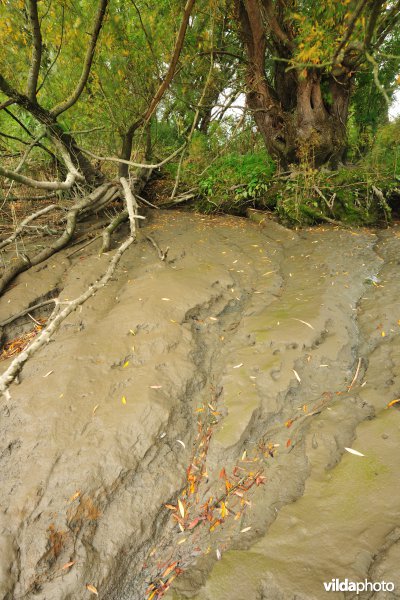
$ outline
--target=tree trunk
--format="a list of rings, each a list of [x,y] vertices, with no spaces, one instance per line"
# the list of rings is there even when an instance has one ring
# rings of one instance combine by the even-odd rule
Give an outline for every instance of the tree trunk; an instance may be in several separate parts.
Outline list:
[[[268,12],[271,3],[263,0],[263,10],[258,0],[237,0],[237,6],[242,38],[248,56],[247,75],[247,105],[252,112],[258,129],[262,136],[268,152],[285,168],[292,164],[304,162],[316,167],[329,163],[336,166],[343,156],[346,146],[346,128],[351,87],[351,78],[344,74],[321,74],[321,69],[312,68],[300,69],[287,69],[293,46],[286,32],[280,27],[273,14]],[[268,78],[265,70],[266,50],[272,44],[281,60],[274,60],[272,72]],[[270,36],[267,41],[265,27],[265,17],[269,17]],[[328,92],[324,97],[322,87]]]

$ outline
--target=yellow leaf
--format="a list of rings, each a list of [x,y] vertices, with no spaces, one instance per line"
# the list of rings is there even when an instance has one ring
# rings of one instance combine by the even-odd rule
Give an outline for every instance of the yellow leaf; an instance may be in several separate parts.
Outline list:
[[[220,509],[221,517],[224,519],[226,516],[228,512],[226,506],[227,505],[223,502],[221,502]]]
[[[387,408],[389,408],[393,406],[398,403],[400,403],[400,399],[396,399],[394,400],[393,400],[387,404]]]
[[[90,584],[86,584],[86,586],[87,590],[96,595],[97,597],[98,595],[98,593],[97,588]]]
[[[185,509],[183,505],[183,504],[180,499],[178,499],[178,503],[179,511],[183,519],[185,516]]]
[[[123,368],[125,368],[129,365],[129,361],[127,361],[123,364]]]
[[[122,396],[122,404],[126,405],[127,401],[125,396]]]

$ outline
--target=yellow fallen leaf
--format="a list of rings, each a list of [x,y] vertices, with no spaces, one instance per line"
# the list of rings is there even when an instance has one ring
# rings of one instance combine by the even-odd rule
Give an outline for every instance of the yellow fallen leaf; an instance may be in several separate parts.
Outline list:
[[[121,403],[122,401],[122,404],[126,405],[127,401],[125,396],[122,396]]]
[[[386,335],[384,331],[382,331],[381,334],[382,337],[386,337],[384,336]]]
[[[81,495],[81,491],[80,490],[78,491],[69,498],[69,502],[73,502],[74,501]]]
[[[92,415],[93,416],[94,416],[99,406],[99,404],[98,404],[93,408]]]
[[[87,590],[96,595],[97,596],[98,596],[98,592],[95,586],[94,586],[90,584],[86,584],[86,586]]]
[[[387,404],[387,408],[389,408],[393,406],[398,403],[400,403],[400,398],[398,399],[393,400]]]
[[[185,509],[183,505],[183,504],[180,499],[178,499],[178,503],[179,511],[183,519],[185,516]]]
[[[123,368],[125,368],[129,365],[129,361],[127,361],[123,364]]]

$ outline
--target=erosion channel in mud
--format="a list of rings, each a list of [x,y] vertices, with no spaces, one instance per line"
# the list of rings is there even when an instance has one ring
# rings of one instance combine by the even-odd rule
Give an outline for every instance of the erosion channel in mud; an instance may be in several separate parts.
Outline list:
[[[268,221],[260,225],[244,219],[159,211],[151,214],[136,243],[126,252],[112,281],[67,318],[50,343],[26,363],[18,385],[11,386],[11,399],[0,401],[0,531],[0,597],[5,599],[70,600],[95,596],[109,600],[142,600],[152,598],[211,600],[353,598],[352,593],[325,593],[323,583],[334,579],[392,581],[398,591],[357,596],[363,598],[399,598],[400,518],[398,463],[400,420],[399,404],[386,405],[400,397],[400,318],[398,266],[400,253],[398,228],[376,231],[317,228],[295,232]],[[69,257],[67,249],[19,277],[1,301],[0,322],[42,299],[57,295],[61,301],[74,298],[103,273],[111,256],[99,256],[96,243]],[[3,343],[33,326],[26,316],[3,329]],[[145,236],[151,234],[162,249],[170,245],[167,261],[161,261]],[[37,320],[49,314],[38,309],[31,315]]]

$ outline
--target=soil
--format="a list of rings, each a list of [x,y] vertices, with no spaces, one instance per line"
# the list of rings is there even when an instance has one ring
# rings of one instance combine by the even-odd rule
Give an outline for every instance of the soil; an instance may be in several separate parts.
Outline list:
[[[400,405],[386,406],[400,395],[399,227],[376,231],[322,227],[294,232],[268,220],[260,224],[242,218],[204,216],[183,212],[151,211],[137,243],[126,252],[112,281],[66,319],[51,342],[26,363],[18,384],[11,385],[11,400],[0,399],[0,597],[6,599],[68,600],[95,597],[87,586],[93,586],[102,600],[143,600],[151,596],[151,584],[171,564],[177,576],[166,596],[169,600],[310,600],[324,598],[400,599],[400,516],[398,462]],[[237,511],[230,497],[225,502],[240,518],[228,512],[222,524],[211,532],[206,524],[182,532],[164,504],[177,505],[196,447],[200,416],[210,403],[215,415],[198,502],[224,487],[220,469],[230,474],[236,466],[249,476],[262,471],[265,480],[244,493],[243,509]],[[98,255],[101,239],[72,255],[68,249],[20,276],[1,299],[0,321],[56,294],[61,301],[73,299],[104,272],[111,255]],[[325,593],[323,583],[334,579],[393,581],[395,592]],[[2,329],[3,344],[33,327],[27,315]],[[151,235],[163,249],[170,245],[167,261],[161,261],[145,235]],[[48,316],[49,307],[31,313],[35,319]],[[12,359],[1,363],[2,372]]]

